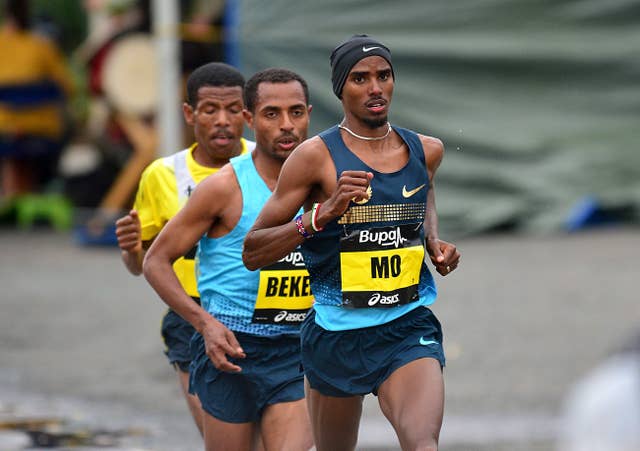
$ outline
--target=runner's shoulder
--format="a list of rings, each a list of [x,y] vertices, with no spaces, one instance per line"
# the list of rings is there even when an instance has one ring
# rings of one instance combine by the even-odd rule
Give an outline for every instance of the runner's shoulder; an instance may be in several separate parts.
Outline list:
[[[303,160],[307,166],[308,165],[320,164],[328,155],[328,150],[323,140],[318,136],[309,138],[300,144],[294,151],[290,157],[295,157],[296,161]]]

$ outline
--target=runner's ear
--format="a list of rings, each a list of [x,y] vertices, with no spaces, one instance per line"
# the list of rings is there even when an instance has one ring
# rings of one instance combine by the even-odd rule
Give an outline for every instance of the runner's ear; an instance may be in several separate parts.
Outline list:
[[[246,122],[250,129],[254,130],[253,123],[253,115],[249,110],[245,109],[243,109],[243,115]]]
[[[186,124],[190,126],[194,126],[194,110],[192,106],[188,103],[184,102],[182,107],[183,111],[183,116]]]

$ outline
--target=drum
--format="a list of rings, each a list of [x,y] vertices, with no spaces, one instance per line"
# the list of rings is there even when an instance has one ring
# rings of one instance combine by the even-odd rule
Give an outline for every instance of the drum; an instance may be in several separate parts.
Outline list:
[[[152,37],[142,33],[133,33],[118,39],[112,46],[105,58],[102,69],[102,87],[107,100],[114,108],[120,112],[137,116],[155,114],[158,101],[158,68],[157,57]]]

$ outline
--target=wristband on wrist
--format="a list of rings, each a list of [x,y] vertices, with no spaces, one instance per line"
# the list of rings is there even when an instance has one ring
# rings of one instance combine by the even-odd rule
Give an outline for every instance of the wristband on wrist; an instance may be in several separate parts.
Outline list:
[[[323,230],[323,227],[318,227],[317,222],[318,213],[322,204],[320,203],[314,203],[312,207],[311,214],[311,226],[314,231],[315,232],[319,232]]]
[[[306,229],[303,224],[302,217],[302,215],[298,215],[294,220],[297,228],[297,232],[303,237],[306,239],[310,238],[312,236]]]

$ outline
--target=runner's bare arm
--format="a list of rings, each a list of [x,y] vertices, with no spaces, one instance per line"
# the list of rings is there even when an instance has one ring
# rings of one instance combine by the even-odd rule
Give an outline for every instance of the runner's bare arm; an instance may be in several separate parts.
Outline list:
[[[249,270],[254,270],[281,259],[298,246],[305,239],[297,232],[297,226],[292,220],[301,207],[306,203],[311,192],[315,179],[309,159],[315,156],[312,150],[306,141],[300,145],[287,159],[284,163],[274,192],[263,207],[256,221],[245,238],[242,257],[245,265]],[[303,225],[311,232],[309,213],[303,214]]]
[[[444,145],[439,139],[423,135],[419,135],[422,143],[426,161],[430,185],[427,194],[427,198],[425,218],[425,227],[426,249],[435,268],[441,275],[445,276],[456,268],[460,258],[460,254],[455,245],[439,239],[438,226],[438,220],[436,208],[435,181],[435,174],[442,161],[444,153]]]
[[[202,181],[196,188],[186,204],[165,226],[146,253],[143,265],[143,271],[146,279],[166,304],[192,325],[204,337],[207,354],[217,368],[223,371],[237,372],[241,371],[241,367],[228,361],[227,355],[238,358],[245,358],[244,353],[233,333],[199,305],[193,301],[183,288],[173,270],[172,263],[193,248],[202,236],[210,230],[223,214],[227,202],[212,202],[211,199],[229,199],[237,182],[229,165]]]
[[[148,250],[144,259],[143,270],[145,277],[164,302],[200,331],[211,316],[191,300],[190,296],[185,292],[173,270],[172,265],[177,259],[184,255],[195,246],[201,237],[209,230],[219,213],[221,203],[215,203],[210,200],[224,198],[224,194],[220,190],[221,183],[217,183],[214,175],[202,182],[194,191],[186,204],[164,227]]]
[[[283,165],[276,189],[263,208],[254,225],[245,238],[243,253],[243,260],[246,267],[252,271],[283,258],[305,240],[292,219],[303,204],[306,210],[302,217],[302,223],[308,233],[313,233],[310,208],[314,202],[323,202],[316,221],[317,226],[321,228],[329,222],[344,213],[352,199],[367,196],[367,188],[373,174],[362,171],[344,171],[336,182],[335,167],[322,140],[318,137],[314,137],[299,146]]]
[[[118,245],[121,250],[121,258],[127,269],[130,273],[136,276],[142,274],[142,264],[145,252],[144,244],[141,239],[141,226],[137,211],[132,209],[128,214],[118,219],[115,224],[116,228],[115,232],[118,241]]]
[[[419,135],[422,143],[426,161],[429,181],[429,189],[427,193],[427,199],[425,221],[425,237],[429,240],[436,240],[439,238],[438,231],[438,222],[435,199],[435,178],[436,172],[442,161],[444,154],[444,146],[441,140],[430,136]]]

